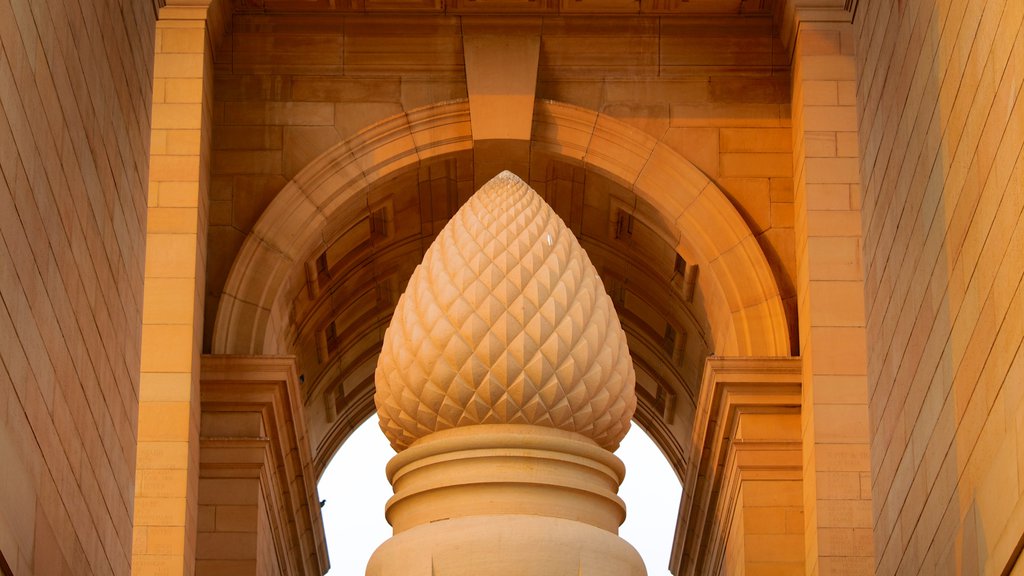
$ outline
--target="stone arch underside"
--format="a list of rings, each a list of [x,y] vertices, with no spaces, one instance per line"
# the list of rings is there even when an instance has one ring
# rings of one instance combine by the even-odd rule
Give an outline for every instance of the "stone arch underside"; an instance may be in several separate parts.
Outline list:
[[[538,101],[534,115],[531,151],[594,172],[644,200],[627,208],[651,222],[668,247],[700,268],[699,280],[714,355],[789,356],[789,330],[776,280],[754,235],[725,195],[698,169],[663,142],[616,119],[582,108],[550,101]],[[333,233],[331,216],[341,210],[369,210],[372,189],[419,164],[473,151],[468,101],[455,101],[425,107],[381,121],[319,156],[284,187],[258,221],[239,252],[225,284],[212,333],[213,354],[286,354],[289,331],[294,331],[290,299],[301,291],[316,291],[311,255],[323,252]],[[366,385],[362,394],[346,398],[345,413],[332,415],[346,423],[333,425],[330,434],[316,446],[318,473],[351,430],[374,410]],[[659,408],[642,398],[636,418],[662,448],[681,476],[684,463],[679,439],[659,425]],[[349,377],[372,381],[373,357],[350,360]],[[638,363],[638,378],[648,372],[643,357]]]
[[[717,355],[760,356],[786,356],[790,354],[789,330],[775,277],[754,235],[725,195],[698,169],[663,142],[614,118],[569,105],[544,100],[537,103],[531,148],[584,165],[627,187],[653,206],[681,256],[702,267],[700,281],[708,300],[707,309]],[[467,101],[459,101],[423,107],[378,123],[322,154],[285,186],[258,221],[239,252],[226,281],[213,331],[212,352],[219,354],[257,354],[278,352],[272,327],[281,328],[285,312],[276,307],[287,286],[306,285],[305,258],[322,243],[328,216],[343,204],[365,204],[369,186],[423,160],[474,148]]]

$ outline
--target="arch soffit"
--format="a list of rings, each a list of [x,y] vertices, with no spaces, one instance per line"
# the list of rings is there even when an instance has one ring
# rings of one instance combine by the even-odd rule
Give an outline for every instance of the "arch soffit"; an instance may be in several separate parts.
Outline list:
[[[729,200],[708,177],[665,143],[617,119],[579,107],[551,101],[536,102],[531,149],[591,169],[619,183],[647,202],[656,213],[645,215],[663,223],[681,256],[703,268],[699,280],[705,295],[717,355],[789,356],[790,348],[786,318],[775,277],[755,237]],[[256,354],[273,352],[271,327],[280,311],[274,307],[280,295],[294,293],[305,274],[306,259],[330,239],[324,237],[329,215],[342,205],[367,205],[368,189],[401,169],[428,159],[473,148],[468,101],[463,100],[432,105],[402,113],[371,126],[319,156],[286,185],[266,209],[243,244],[227,278],[214,325],[212,348],[213,353]]]

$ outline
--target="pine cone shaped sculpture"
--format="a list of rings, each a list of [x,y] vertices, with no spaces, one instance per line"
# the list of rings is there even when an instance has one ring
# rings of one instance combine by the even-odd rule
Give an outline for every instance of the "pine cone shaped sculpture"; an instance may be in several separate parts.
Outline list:
[[[627,431],[636,405],[634,369],[616,312],[590,260],[569,229],[536,192],[508,170],[495,177],[474,194],[442,230],[417,267],[397,305],[377,364],[375,401],[383,431],[398,452],[431,432],[475,424],[533,424],[584,434],[606,449],[615,450]]]

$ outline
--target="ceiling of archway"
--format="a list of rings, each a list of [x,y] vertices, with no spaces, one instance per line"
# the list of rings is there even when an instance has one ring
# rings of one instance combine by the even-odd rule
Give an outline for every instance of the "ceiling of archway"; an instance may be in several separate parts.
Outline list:
[[[629,14],[727,14],[746,15],[770,12],[775,4],[772,0],[640,0],[514,0],[493,0],[483,3],[472,0],[233,0],[234,9],[239,12],[289,13],[294,12],[352,12],[479,14],[606,14],[610,13]]]
[[[372,411],[373,373],[383,336],[401,292],[435,236],[473,191],[474,170],[472,152],[462,152],[407,168],[370,189],[368,202],[339,208],[329,219],[325,248],[307,256],[307,288],[292,302],[286,344],[302,366],[311,441],[319,456],[318,467],[323,467],[346,436]],[[685,461],[684,448],[676,438],[688,438],[703,362],[712,346],[694,266],[682,260],[665,238],[670,236],[643,214],[652,214],[632,192],[602,176],[554,159],[536,158],[527,176],[531,185],[552,205],[588,252],[618,310],[636,366],[640,404],[636,420],[659,442],[678,471]]]
[[[265,207],[285,189],[298,195],[293,179],[307,166],[330,164],[315,159],[366,126],[414,112],[422,105],[465,100],[466,92],[460,26],[489,19],[406,16],[312,16],[296,13],[322,5],[317,2],[292,1],[300,10],[269,0],[247,6],[253,13],[236,19],[217,62],[210,244],[204,348],[211,350],[216,316],[232,263],[253,255],[242,248],[262,241],[252,231]],[[786,191],[790,176],[789,137],[783,104],[788,102],[788,76],[776,76],[778,46],[769,17],[718,19],[597,16],[582,18],[540,17],[543,40],[536,95],[599,111],[604,122],[622,122],[623,129],[608,133],[614,139],[663,137],[666,145],[715,179],[743,215],[745,223],[770,258],[774,250],[792,251]],[[446,156],[396,172],[339,208],[314,207],[317,214],[328,211],[326,228],[315,230],[316,253],[287,252],[287,271],[276,270],[275,282],[288,284],[281,299],[261,300],[266,290],[236,307],[240,325],[252,320],[253,329],[237,339],[254,341],[234,352],[296,353],[304,375],[311,442],[323,465],[351,429],[372,410],[372,376],[380,341],[400,292],[434,236],[480,181],[483,152],[478,148],[475,167],[472,151]],[[554,206],[590,254],[618,308],[636,362],[641,402],[638,418],[680,470],[685,455],[678,439],[688,439],[701,367],[711,345],[706,308],[717,326],[733,327],[730,311],[746,318],[743,297],[727,306],[723,290],[709,289],[706,307],[695,267],[675,256],[680,233],[657,222],[659,210],[600,174],[541,156],[535,147],[525,177]],[[760,171],[737,171],[726,160],[748,160],[747,148],[727,149],[731,141],[716,127],[722,123],[745,139],[767,138],[772,164]],[[270,275],[266,260],[248,260],[253,275]],[[579,119],[571,115],[545,129],[562,131]],[[787,258],[773,259],[774,272],[785,280]],[[611,165],[630,145],[609,146]],[[708,263],[702,281],[724,278]],[[719,345],[737,336],[717,330]],[[779,295],[796,302],[785,283]],[[263,257],[281,245],[265,243]],[[598,0],[594,6],[613,6],[616,0]],[[700,115],[695,128],[687,115]]]

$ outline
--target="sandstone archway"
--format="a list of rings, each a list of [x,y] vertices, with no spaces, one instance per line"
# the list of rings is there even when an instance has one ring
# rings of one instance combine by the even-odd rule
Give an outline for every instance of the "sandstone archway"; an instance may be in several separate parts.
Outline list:
[[[359,316],[350,322],[335,321],[323,301],[340,298],[320,291],[332,291],[354,298],[352,290],[337,290],[337,279],[322,282],[329,255],[335,263],[356,257],[349,242],[341,239],[356,225],[365,228],[360,241],[372,244],[359,258],[381,259],[384,251],[422,252],[431,232],[399,240],[386,238],[388,223],[375,219],[387,188],[417,187],[416,173],[434,170],[438,164],[469,164],[470,184],[474,175],[474,147],[467,102],[459,100],[418,109],[377,123],[318,157],[285,186],[258,221],[236,258],[221,297],[212,339],[213,354],[299,354],[300,366],[318,365],[305,389],[316,468],[319,473],[350,432],[372,412],[372,375],[379,343],[395,302],[378,292],[378,309],[369,311],[353,305],[343,314]],[[529,171],[542,172],[544,164],[585,173],[619,195],[605,200],[604,216],[614,228],[615,213],[643,224],[648,244],[654,236],[657,243],[687,270],[687,281],[697,281],[699,294],[687,319],[676,321],[677,334],[649,330],[623,306],[620,312],[637,368],[640,399],[636,420],[654,438],[682,479],[703,359],[708,354],[740,356],[789,356],[789,332],[776,280],[756,239],[733,205],[711,180],[666,144],[614,118],[566,104],[544,101],[536,103]],[[344,268],[342,275],[362,276],[362,298],[375,298],[363,288],[375,283],[399,294],[403,280],[385,256],[383,264]],[[323,326],[340,326],[336,333],[367,333],[359,345],[334,347]],[[615,259],[620,246],[590,244],[591,257]],[[676,297],[676,290],[646,295],[650,301]],[[659,281],[649,276],[632,278],[635,284]],[[435,235],[449,214],[442,214],[432,230]],[[677,349],[664,343],[675,336]],[[682,376],[683,363],[694,373]],[[684,345],[687,332],[698,335]],[[533,182],[543,177],[523,174]],[[651,307],[647,315],[664,312]],[[373,226],[379,227],[376,247]],[[391,273],[374,269],[391,266]]]
[[[776,279],[752,232],[723,193],[705,175],[666,144],[616,119],[570,105],[546,101],[537,102],[531,149],[579,163],[622,184],[650,204],[680,254],[702,267],[701,281],[715,344],[713,352],[720,355],[781,356],[790,355],[789,333]],[[402,169],[428,159],[474,148],[467,101],[459,101],[429,106],[398,115],[374,125],[320,156],[288,183],[263,214],[244,243],[226,281],[213,331],[212,353],[251,354],[280,352],[274,336],[286,323],[287,311],[281,308],[281,295],[306,284],[306,259],[322,241],[328,215],[344,205],[366,205],[369,187]]]

